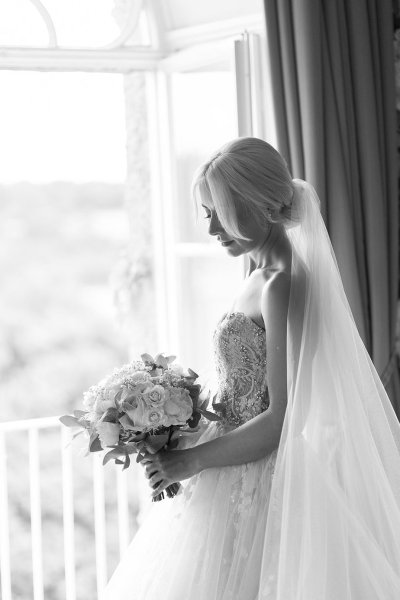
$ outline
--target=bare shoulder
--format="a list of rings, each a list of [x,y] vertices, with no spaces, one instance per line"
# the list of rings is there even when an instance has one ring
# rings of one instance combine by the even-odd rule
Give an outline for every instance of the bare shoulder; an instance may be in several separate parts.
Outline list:
[[[291,281],[291,275],[284,271],[277,271],[263,285],[261,297],[261,311],[263,319],[270,337],[275,335],[274,332],[280,336],[286,332],[286,328],[288,316]]]
[[[291,281],[291,275],[285,271],[277,271],[265,281],[262,289],[261,302],[264,307],[272,303],[284,306],[288,305],[290,293]]]

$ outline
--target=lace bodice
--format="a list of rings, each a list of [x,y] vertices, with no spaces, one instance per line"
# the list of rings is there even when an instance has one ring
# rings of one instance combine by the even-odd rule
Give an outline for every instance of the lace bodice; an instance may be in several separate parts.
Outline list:
[[[266,376],[266,346],[265,331],[243,312],[227,312],[218,322],[213,336],[214,352],[218,381],[218,389],[217,396],[214,401],[214,409],[222,418],[222,424],[239,426],[267,409],[269,405],[269,399]]]

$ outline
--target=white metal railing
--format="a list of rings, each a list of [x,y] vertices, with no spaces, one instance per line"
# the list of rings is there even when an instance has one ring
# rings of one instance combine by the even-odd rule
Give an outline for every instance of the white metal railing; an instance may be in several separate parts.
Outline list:
[[[74,525],[74,474],[72,462],[72,432],[60,423],[59,417],[52,417],[13,421],[0,423],[0,550],[1,600],[12,600],[12,589],[10,555],[9,503],[7,457],[7,435],[17,431],[27,431],[29,443],[29,483],[31,530],[32,568],[33,600],[45,600],[42,549],[42,527],[41,474],[39,447],[40,432],[47,428],[59,428],[62,477],[62,500],[65,595],[65,600],[77,600],[75,575],[76,571]],[[97,598],[101,600],[103,590],[107,581],[107,559],[105,493],[105,470],[98,453],[91,455],[92,463],[95,548],[93,554],[96,564]],[[119,547],[120,558],[129,544],[129,506],[127,470],[115,469]],[[133,464],[129,471],[135,473],[135,481],[138,485],[138,499],[143,498],[143,477],[139,473],[140,468]]]

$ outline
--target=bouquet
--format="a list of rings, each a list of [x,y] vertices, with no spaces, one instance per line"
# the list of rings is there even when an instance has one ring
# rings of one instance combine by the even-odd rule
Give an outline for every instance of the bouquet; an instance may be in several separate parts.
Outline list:
[[[207,410],[210,392],[201,400],[202,387],[194,382],[199,376],[189,368],[186,375],[182,366],[174,362],[176,357],[157,354],[154,358],[148,354],[142,354],[140,359],[116,368],[112,373],[84,393],[83,404],[85,410],[75,410],[72,415],[62,415],[59,420],[66,426],[82,428],[78,433],[86,433],[88,440],[88,453],[108,450],[103,459],[103,466],[111,460],[127,469],[130,464],[130,456],[145,448],[153,453],[163,448],[168,449],[176,448],[181,436],[198,431],[200,419],[215,421],[221,419],[218,415]],[[178,482],[167,487],[165,491],[168,497],[174,497],[181,486]],[[165,497],[163,491],[152,500],[157,502]]]

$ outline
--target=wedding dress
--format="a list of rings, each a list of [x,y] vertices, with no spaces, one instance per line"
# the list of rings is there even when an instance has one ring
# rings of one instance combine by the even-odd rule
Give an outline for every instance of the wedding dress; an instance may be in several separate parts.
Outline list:
[[[269,500],[276,456],[275,451],[264,459],[242,465],[208,469],[182,483],[182,492],[174,498],[154,503],[108,584],[105,596],[106,600],[217,600],[257,600]],[[199,444],[219,436],[256,416],[268,407],[268,392],[266,380],[266,362],[265,331],[242,312],[231,312],[224,315],[217,324],[213,337],[216,367],[218,378],[218,396],[216,401],[224,406],[221,422],[210,422],[195,443]]]
[[[183,482],[183,491],[175,498],[154,504],[107,586],[105,600],[291,600],[400,600],[400,426],[390,401],[360,337],[345,294],[331,244],[319,208],[319,199],[312,185],[295,178],[293,203],[298,217],[287,231],[292,249],[291,287],[287,326],[287,406],[278,449],[258,461],[236,466],[208,469]],[[195,443],[202,443],[240,425],[268,408],[266,333],[244,313],[234,312],[223,315],[213,335],[218,378],[218,402],[223,405],[223,421],[209,424]]]

